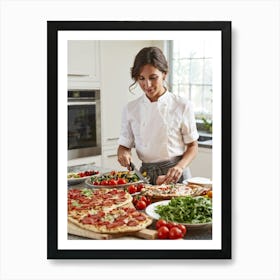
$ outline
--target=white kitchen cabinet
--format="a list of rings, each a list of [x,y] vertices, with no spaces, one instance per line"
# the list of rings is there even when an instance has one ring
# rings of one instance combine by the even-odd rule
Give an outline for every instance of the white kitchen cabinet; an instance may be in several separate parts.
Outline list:
[[[115,140],[113,144],[112,142],[111,145],[103,146],[102,155],[102,165],[104,168],[108,168],[112,170],[126,170],[128,169],[123,167],[119,164],[118,160],[117,151],[118,147],[117,140]],[[132,161],[138,169],[141,165],[141,161],[138,158],[135,149],[132,149]]]
[[[134,59],[137,53],[144,47],[151,46],[153,42],[140,40],[130,41],[125,40],[119,41],[104,40],[100,42],[100,66],[101,88],[101,112],[102,134],[102,163],[105,168],[118,169],[122,168],[117,161],[117,156],[118,140],[120,135],[122,112],[125,105],[130,101],[140,96],[142,93],[138,86],[134,93],[129,92],[129,87],[133,82],[130,76],[130,70],[133,64]],[[138,168],[141,166],[141,162],[138,158],[134,148],[132,151],[132,159],[134,163]]]
[[[117,139],[120,134],[122,110],[129,101],[137,98],[142,94],[138,86],[136,89],[134,94],[129,91],[129,87],[133,82],[130,76],[130,70],[133,64],[136,54],[144,47],[152,45],[151,41],[136,40],[132,41],[123,40],[121,41],[116,40],[116,41],[105,40],[100,42],[100,46],[101,94],[101,109],[102,131],[102,145],[109,145],[113,141],[110,139]]]
[[[121,171],[122,170],[127,170],[126,168],[121,166],[118,161],[117,153],[117,149],[115,148],[111,149],[107,149],[103,151],[102,156],[102,166],[107,169],[108,167],[108,169]]]
[[[101,166],[102,157],[100,156],[94,156],[90,157],[86,157],[80,158],[70,160],[69,159],[67,163],[68,167],[91,164],[97,166]]]
[[[198,153],[196,157],[192,162],[190,166],[192,177],[203,177],[212,179],[212,149],[208,148],[199,147],[198,149]]]
[[[100,45],[99,41],[89,40],[69,40],[68,43],[68,89],[89,89],[100,88]]]

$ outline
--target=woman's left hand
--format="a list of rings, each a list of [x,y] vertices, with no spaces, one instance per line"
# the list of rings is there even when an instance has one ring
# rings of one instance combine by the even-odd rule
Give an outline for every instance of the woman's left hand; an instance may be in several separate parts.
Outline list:
[[[165,177],[164,183],[167,184],[173,183],[177,183],[178,179],[179,180],[183,173],[183,168],[182,168],[179,166],[175,166],[171,168],[170,168],[167,173]]]

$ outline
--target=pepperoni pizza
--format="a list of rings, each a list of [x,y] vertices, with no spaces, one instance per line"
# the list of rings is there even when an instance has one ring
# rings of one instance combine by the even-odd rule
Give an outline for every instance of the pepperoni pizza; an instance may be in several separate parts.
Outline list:
[[[117,189],[90,189],[87,188],[83,189],[68,189],[68,221],[84,229],[100,233],[121,233],[138,231],[148,226],[152,223],[152,219],[145,214],[138,211],[134,208],[127,205],[131,203],[132,199],[130,194],[123,190]]]

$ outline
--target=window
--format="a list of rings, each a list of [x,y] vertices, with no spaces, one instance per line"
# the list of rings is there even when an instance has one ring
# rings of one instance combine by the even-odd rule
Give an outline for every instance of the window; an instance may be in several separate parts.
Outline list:
[[[211,37],[207,34],[203,32],[198,34],[197,33],[193,34],[191,32],[182,40],[177,40],[169,41],[169,62],[170,68],[169,83],[171,91],[175,94],[185,96],[193,102],[196,119],[199,121],[204,118],[208,120],[212,121],[212,68],[213,58]]]

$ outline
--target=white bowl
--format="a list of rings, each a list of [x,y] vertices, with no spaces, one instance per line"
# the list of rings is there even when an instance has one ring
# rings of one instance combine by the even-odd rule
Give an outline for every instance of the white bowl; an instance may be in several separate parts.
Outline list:
[[[209,178],[201,177],[191,177],[193,178],[189,178],[183,181],[184,184],[194,184],[212,188],[212,182]]]

